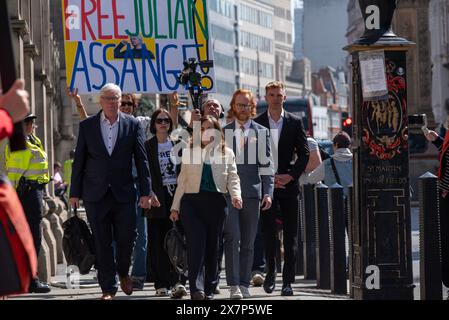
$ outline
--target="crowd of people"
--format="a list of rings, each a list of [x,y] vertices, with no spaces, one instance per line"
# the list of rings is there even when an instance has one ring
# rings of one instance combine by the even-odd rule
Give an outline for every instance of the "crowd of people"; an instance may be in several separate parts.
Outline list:
[[[127,294],[143,289],[145,281],[153,282],[158,296],[184,297],[188,280],[191,299],[212,299],[220,290],[218,285],[223,255],[225,259],[225,272],[231,300],[251,297],[250,284],[263,286],[266,293],[273,293],[276,283],[276,244],[278,232],[277,219],[282,218],[284,258],[281,294],[287,297],[294,294],[291,285],[295,280],[295,267],[297,251],[297,232],[299,180],[322,165],[316,142],[305,134],[301,119],[283,109],[286,97],[284,85],[279,82],[269,82],[266,87],[267,111],[257,117],[255,96],[250,90],[239,89],[233,95],[227,117],[218,99],[205,98],[200,109],[193,109],[188,127],[178,129],[178,108],[180,104],[177,94],[171,95],[171,110],[157,109],[151,117],[133,116],[138,105],[135,95],[123,93],[116,84],[106,84],[100,91],[100,110],[96,115],[88,116],[77,90],[66,92],[74,101],[81,119],[76,147],[64,164],[55,161],[52,180],[49,174],[47,157],[40,141],[34,133],[36,115],[28,114],[25,118],[27,141],[26,154],[6,151],[7,173],[21,200],[38,257],[41,238],[42,200],[46,184],[53,180],[55,195],[60,196],[70,208],[79,208],[81,199],[95,241],[96,267],[103,300],[113,299],[119,287]],[[185,235],[187,244],[188,277],[176,273],[164,247],[164,238],[175,223]],[[35,275],[29,288],[30,292],[48,293],[51,289]],[[227,124],[222,128],[221,121],[224,117]]]
[[[351,138],[343,131],[333,137],[334,154],[330,156],[320,150],[316,141],[305,133],[301,119],[285,110],[283,106],[286,96],[284,85],[274,80],[266,85],[265,96],[268,106],[267,111],[257,116],[255,95],[249,90],[239,89],[233,93],[227,117],[220,101],[210,98],[204,100],[200,109],[192,110],[190,124],[184,128],[178,124],[179,99],[176,94],[171,95],[171,111],[164,108],[156,109],[150,117],[134,117],[138,102],[134,95],[123,93],[116,84],[106,84],[100,91],[100,112],[88,117],[77,91],[68,91],[68,95],[74,100],[81,119],[76,147],[64,164],[55,162],[53,179],[55,195],[68,197],[67,205],[72,208],[84,206],[95,243],[96,267],[103,300],[112,300],[120,288],[128,296],[135,290],[143,290],[145,281],[154,283],[156,295],[180,298],[188,294],[187,283],[191,298],[195,300],[213,299],[220,291],[219,284],[223,256],[230,299],[251,298],[250,286],[262,286],[267,295],[275,292],[277,271],[282,271],[281,296],[294,296],[295,269],[297,249],[298,200],[301,184],[323,182],[328,185],[338,183],[343,186],[345,197],[352,182],[352,167]],[[33,272],[28,287],[29,292],[48,293],[51,287],[39,281],[35,264],[40,249],[43,194],[46,186],[51,180],[46,153],[34,132],[36,115],[30,114],[24,84],[20,82],[1,98],[2,138],[12,134],[12,123],[24,119],[27,150],[17,152],[5,151],[7,175],[21,202],[34,249],[29,254]],[[185,236],[187,247],[188,276],[177,274],[164,247],[165,236],[175,224]],[[426,137],[441,150],[440,183],[442,206],[449,197],[447,172],[449,135],[444,138],[431,130]],[[283,269],[278,270],[276,249],[279,225],[283,233]]]
[[[285,250],[282,295],[293,295],[292,285],[295,275],[297,232],[296,227],[298,207],[297,197],[299,192],[298,179],[308,163],[309,150],[301,119],[282,109],[286,98],[284,85],[279,82],[270,82],[265,89],[270,110],[256,118],[256,99],[249,90],[239,90],[234,93],[227,119],[228,124],[222,129],[220,121],[224,116],[224,109],[217,99],[205,99],[200,109],[193,109],[189,126],[173,135],[177,125],[177,95],[172,96],[173,104],[170,113],[165,109],[157,109],[149,119],[136,118],[132,116],[136,103],[133,95],[123,94],[117,85],[105,84],[100,93],[101,112],[81,122],[72,168],[70,187],[70,206],[78,207],[82,198],[95,241],[98,277],[104,300],[113,299],[119,287],[127,294],[142,288],[146,279],[154,282],[157,295],[179,298],[188,294],[185,285],[188,280],[191,299],[212,299],[218,291],[221,257],[225,257],[226,280],[230,288],[230,299],[250,298],[254,248],[258,231],[262,234],[267,273],[263,283],[266,293],[272,293],[275,288],[276,272],[275,239],[277,235],[275,218],[280,214],[284,221],[284,246]],[[179,224],[185,234],[187,245],[188,277],[177,275],[164,249],[164,238],[174,223]],[[84,116],[82,101],[76,92],[68,92],[78,106],[80,116]],[[132,263],[131,276],[127,275]]]

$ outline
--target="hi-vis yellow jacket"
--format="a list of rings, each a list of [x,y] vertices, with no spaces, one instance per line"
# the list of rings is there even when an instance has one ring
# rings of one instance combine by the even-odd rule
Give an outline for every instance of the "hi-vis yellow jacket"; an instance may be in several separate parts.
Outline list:
[[[10,152],[8,145],[5,150],[6,169],[8,178],[16,189],[20,179],[23,175],[28,180],[43,184],[48,183],[50,179],[48,167],[47,153],[45,151],[39,138],[33,134],[32,134],[27,137],[26,144],[27,149],[22,151]]]

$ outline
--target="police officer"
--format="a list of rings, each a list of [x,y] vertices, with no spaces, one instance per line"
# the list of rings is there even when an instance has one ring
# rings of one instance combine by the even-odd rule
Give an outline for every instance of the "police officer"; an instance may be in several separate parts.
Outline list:
[[[50,181],[47,154],[44,149],[40,140],[34,133],[36,115],[30,114],[24,119],[26,136],[26,150],[11,153],[8,146],[5,151],[6,167],[8,178],[16,189],[24,210],[33,238],[37,256],[39,256],[42,236],[40,226],[43,214],[43,198],[45,185]],[[37,277],[31,280],[29,291],[37,293],[47,293],[51,290],[48,285],[41,282]]]
[[[64,161],[63,168],[63,180],[67,182],[67,192],[68,196],[70,196],[69,194],[71,178],[72,173],[72,169],[73,161],[75,153],[75,149],[71,150],[69,155],[70,157],[68,160]]]

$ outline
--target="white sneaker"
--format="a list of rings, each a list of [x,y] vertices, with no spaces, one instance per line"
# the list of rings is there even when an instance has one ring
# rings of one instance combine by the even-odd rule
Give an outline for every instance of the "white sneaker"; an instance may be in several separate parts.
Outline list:
[[[187,292],[185,286],[179,283],[177,283],[174,287],[171,294],[171,298],[177,299],[181,299],[182,297],[187,295]]]
[[[239,286],[231,286],[230,289],[230,299],[235,300],[239,300],[243,298],[242,294],[240,290]]]
[[[249,288],[241,285],[239,288],[240,288],[241,293],[244,299],[245,298],[250,298],[251,296],[251,292],[250,294]]]
[[[160,289],[156,289],[156,296],[166,296],[170,295],[171,291],[169,289],[165,288],[158,288]]]
[[[258,273],[255,273],[252,278],[252,282],[253,286],[258,287],[263,285],[265,280],[262,274]]]

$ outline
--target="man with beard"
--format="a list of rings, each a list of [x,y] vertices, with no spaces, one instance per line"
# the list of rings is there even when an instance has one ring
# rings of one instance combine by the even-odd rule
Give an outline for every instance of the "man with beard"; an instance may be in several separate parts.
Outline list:
[[[260,208],[265,211],[271,208],[274,185],[274,176],[273,163],[271,159],[271,154],[268,129],[250,119],[256,114],[256,101],[251,91],[240,89],[235,92],[231,101],[231,108],[230,112],[235,120],[224,127],[227,145],[231,145],[236,156],[237,169],[240,180],[243,199],[243,209],[237,209],[228,204],[228,214],[224,230],[225,265],[227,283],[230,287],[230,299],[239,299],[252,297],[249,290],[254,251],[254,243],[257,232]]]

